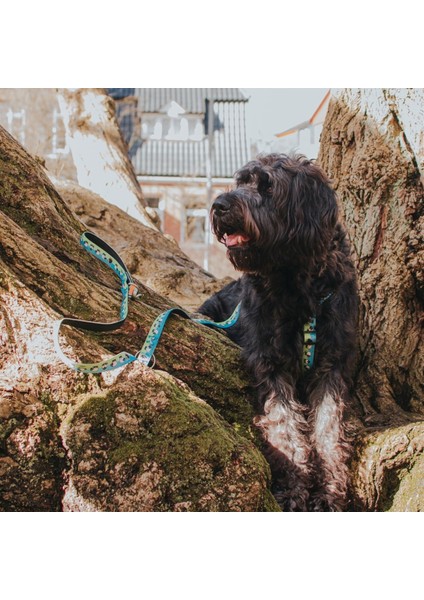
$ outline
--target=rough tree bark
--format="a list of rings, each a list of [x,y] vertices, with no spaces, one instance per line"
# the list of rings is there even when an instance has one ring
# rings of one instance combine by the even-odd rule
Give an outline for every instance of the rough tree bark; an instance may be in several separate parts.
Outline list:
[[[78,181],[80,185],[100,195],[109,202],[115,205],[147,226],[155,228],[152,218],[146,211],[142,192],[133,170],[129,157],[116,120],[114,102],[102,89],[80,88],[76,89],[59,89],[58,99],[69,145],[77,172]]]
[[[333,180],[356,256],[361,300],[360,317],[360,358],[356,377],[355,396],[357,400],[357,413],[366,428],[358,437],[356,457],[353,464],[354,488],[358,505],[370,510],[422,510],[424,506],[424,390],[423,386],[424,360],[422,331],[424,291],[424,223],[422,171],[423,163],[422,117],[424,109],[424,90],[372,90],[345,90],[336,92],[331,101],[322,133],[319,161]]]
[[[167,326],[156,355],[158,371],[133,364],[122,371],[96,376],[79,375],[62,364],[55,355],[52,340],[52,323],[59,315],[72,315],[95,320],[116,320],[120,303],[119,283],[112,272],[81,249],[78,240],[85,227],[68,208],[40,167],[10,135],[0,128],[0,313],[1,317],[0,394],[0,508],[4,510],[278,510],[269,488],[269,468],[255,445],[248,383],[239,364],[238,350],[225,336],[177,317]],[[64,327],[62,344],[71,357],[85,360],[122,350],[138,351],[155,316],[170,303],[140,283],[143,299],[132,302],[126,326],[106,336],[81,334]]]

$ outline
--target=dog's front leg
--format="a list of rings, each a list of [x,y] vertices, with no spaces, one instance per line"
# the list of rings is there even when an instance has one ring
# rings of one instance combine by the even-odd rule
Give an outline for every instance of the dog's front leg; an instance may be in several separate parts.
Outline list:
[[[319,466],[317,488],[311,503],[312,509],[318,511],[341,511],[346,509],[348,485],[348,468],[347,463],[350,453],[350,446],[346,438],[343,417],[345,399],[347,392],[346,387],[340,375],[333,373],[320,380],[317,374],[317,384],[309,398],[311,409],[309,420],[310,421],[311,437],[318,459]]]
[[[273,376],[258,384],[259,399],[263,407],[263,414],[255,417],[255,424],[260,428],[267,443],[267,449],[266,454],[273,473],[274,487],[274,493],[283,510],[296,511],[308,511],[308,500],[311,483],[311,467],[310,463],[311,449],[308,433],[308,424],[305,417],[304,408],[296,399],[293,387],[287,383],[282,376]]]

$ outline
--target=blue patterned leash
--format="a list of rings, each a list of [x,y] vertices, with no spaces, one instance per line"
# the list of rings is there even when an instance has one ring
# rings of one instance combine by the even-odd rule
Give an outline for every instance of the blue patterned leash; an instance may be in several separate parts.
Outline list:
[[[124,366],[137,360],[148,366],[154,357],[154,352],[158,344],[167,321],[172,314],[177,314],[200,324],[221,329],[228,329],[236,323],[240,315],[240,302],[236,307],[234,311],[228,319],[222,322],[216,322],[206,319],[195,319],[183,310],[179,308],[172,308],[160,314],[153,322],[142,348],[135,354],[123,351],[111,357],[95,363],[81,363],[73,361],[64,354],[59,344],[59,333],[61,325],[69,325],[82,330],[100,332],[112,331],[122,326],[127,318],[128,312],[129,298],[139,298],[139,291],[123,261],[115,250],[100,238],[91,232],[84,232],[79,240],[84,249],[111,268],[118,276],[121,282],[121,289],[122,297],[119,320],[114,322],[106,323],[69,318],[64,318],[56,321],[53,328],[55,350],[63,362],[71,368],[80,372],[97,374]],[[316,318],[314,315],[303,327],[303,349],[302,362],[304,370],[308,371],[312,369],[314,362],[316,339]],[[320,305],[331,297],[334,292],[330,293],[320,300]]]
[[[135,355],[127,352],[123,351],[107,359],[94,363],[81,363],[73,361],[64,354],[59,344],[59,333],[61,325],[69,325],[81,330],[101,332],[112,331],[122,326],[128,314],[129,298],[137,298],[139,294],[138,289],[123,261],[115,250],[100,238],[91,232],[84,232],[79,240],[84,249],[111,268],[118,276],[121,282],[121,289],[122,297],[119,321],[105,323],[68,318],[64,318],[55,322],[53,330],[55,350],[63,362],[72,369],[85,373],[97,374],[124,366],[137,360],[148,366],[154,357],[154,353],[166,323],[172,314],[177,314],[200,324],[221,329],[227,329],[236,323],[240,314],[240,303],[230,317],[226,320],[218,323],[205,319],[195,319],[180,308],[172,308],[160,314],[153,322],[143,346]]]

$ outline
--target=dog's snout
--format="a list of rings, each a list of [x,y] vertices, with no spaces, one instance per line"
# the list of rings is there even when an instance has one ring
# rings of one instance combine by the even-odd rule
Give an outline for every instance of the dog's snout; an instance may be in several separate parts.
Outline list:
[[[222,215],[228,211],[230,207],[230,203],[228,199],[225,195],[220,195],[214,202],[212,206],[212,210],[218,215]]]

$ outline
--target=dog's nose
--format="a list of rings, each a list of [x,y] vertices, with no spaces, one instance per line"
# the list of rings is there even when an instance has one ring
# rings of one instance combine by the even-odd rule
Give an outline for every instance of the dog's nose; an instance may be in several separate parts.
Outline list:
[[[230,207],[230,203],[228,199],[223,195],[220,195],[214,202],[212,206],[212,210],[218,215],[221,215],[228,211]]]

